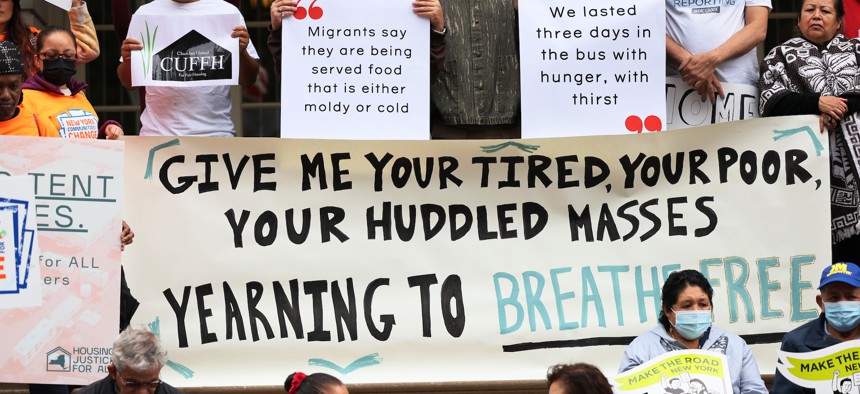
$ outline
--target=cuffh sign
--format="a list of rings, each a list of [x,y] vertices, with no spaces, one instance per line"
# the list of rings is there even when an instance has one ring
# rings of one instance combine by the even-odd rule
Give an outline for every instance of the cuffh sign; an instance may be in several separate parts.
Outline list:
[[[207,15],[204,19],[194,14],[193,19],[187,15],[135,15],[132,19],[128,37],[138,39],[144,48],[131,53],[132,86],[172,86],[179,87],[233,85],[238,85],[239,61],[239,47],[238,40],[232,37],[232,29],[226,28],[243,24],[240,15]]]
[[[228,50],[220,46],[195,30],[192,30],[156,54],[152,58],[152,79],[162,81],[192,81],[230,79],[233,70],[231,61],[232,53]]]

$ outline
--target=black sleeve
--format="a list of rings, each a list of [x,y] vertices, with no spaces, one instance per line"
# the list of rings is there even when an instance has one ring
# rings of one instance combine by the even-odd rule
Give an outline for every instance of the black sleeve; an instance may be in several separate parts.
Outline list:
[[[847,104],[848,106],[848,114],[851,114],[860,112],[860,94],[856,93],[850,93],[841,95],[839,96],[848,100]]]
[[[803,93],[798,93],[792,92],[778,99],[769,115],[770,116],[801,115],[809,115],[807,114],[817,115],[821,113],[818,107],[819,94]]]
[[[446,57],[446,50],[447,46],[446,35],[445,33],[440,34],[431,29],[430,36],[431,37],[430,44],[430,73],[431,71],[430,79],[432,85],[435,82],[437,74],[444,69],[444,65]]]
[[[267,40],[267,46],[269,50],[273,57],[276,76],[280,81],[281,73],[281,60],[282,38],[281,29],[273,30],[271,24],[269,24],[267,30],[268,28],[269,34]]]

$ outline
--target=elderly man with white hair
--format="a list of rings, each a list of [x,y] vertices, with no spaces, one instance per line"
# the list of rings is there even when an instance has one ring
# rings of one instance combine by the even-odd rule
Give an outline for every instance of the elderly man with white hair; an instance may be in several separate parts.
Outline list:
[[[167,361],[167,354],[157,336],[144,328],[137,328],[129,327],[120,334],[113,344],[111,363],[108,367],[109,376],[97,382],[91,384],[79,390],[76,394],[126,394],[142,392],[160,394],[176,394],[182,392],[160,380],[160,371]]]

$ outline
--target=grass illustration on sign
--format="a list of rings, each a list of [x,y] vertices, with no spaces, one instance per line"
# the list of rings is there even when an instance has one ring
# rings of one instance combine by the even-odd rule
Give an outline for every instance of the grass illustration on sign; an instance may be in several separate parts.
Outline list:
[[[150,29],[148,25],[148,21],[145,22],[146,30],[146,36],[145,40],[142,31],[141,34],[141,43],[144,44],[142,61],[145,75],[148,75],[151,67],[152,57],[153,50],[158,28],[157,24],[154,30],[150,36]]]

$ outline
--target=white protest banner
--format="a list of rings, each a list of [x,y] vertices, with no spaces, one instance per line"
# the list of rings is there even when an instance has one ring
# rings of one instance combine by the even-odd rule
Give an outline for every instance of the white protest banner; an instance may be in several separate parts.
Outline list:
[[[343,139],[385,139],[412,140],[429,139],[429,21],[414,14],[411,1],[370,0],[358,1],[331,1],[303,0],[293,17],[284,19],[282,47],[281,136],[291,138]]]
[[[71,9],[72,4],[72,0],[44,0],[49,3],[54,5],[67,11]]]
[[[814,389],[816,393],[823,394],[843,393],[842,394],[856,393],[860,385],[860,341],[852,340],[811,352],[803,353],[779,352],[779,358],[780,362],[777,366],[778,370],[787,380],[801,387]]]
[[[637,394],[658,393],[690,393],[729,394],[733,392],[727,357],[722,353],[700,350],[685,350],[668,352],[620,375],[614,379],[617,391],[623,393]]]
[[[106,376],[111,346],[119,330],[119,309],[121,205],[123,197],[123,144],[119,142],[0,136],[3,152],[0,156],[0,202],[0,208],[14,204],[19,214],[26,214],[24,245],[18,277],[21,291],[16,294],[0,293],[0,382],[86,384]],[[24,293],[33,289],[36,300]],[[0,209],[0,228],[4,220]]]
[[[713,102],[709,100],[703,101],[698,93],[681,79],[673,77],[666,77],[666,99],[667,115],[666,128],[670,130],[755,118],[759,117],[759,93],[757,87],[743,84],[721,83],[725,94],[723,97],[717,96],[717,101]]]
[[[665,3],[661,0],[638,1],[632,0],[615,0],[599,2],[580,0],[536,0],[519,3],[522,107],[522,132],[524,138],[622,133],[626,130],[634,132],[662,130],[666,111],[659,94],[665,83]]]
[[[327,371],[355,383],[542,379],[549,364],[586,359],[607,371],[616,370],[625,344],[657,325],[661,284],[672,270],[699,269],[714,283],[715,324],[752,342],[764,374],[773,371],[777,346],[784,332],[817,315],[813,297],[821,267],[830,263],[828,150],[815,116],[769,118],[661,133],[507,141],[348,141],[267,139],[127,138],[127,209],[124,216],[136,233],[135,243],[124,251],[126,279],[141,304],[134,322],[157,325],[175,368],[165,368],[162,378],[178,386],[232,386],[283,381],[285,371]]]
[[[132,86],[174,86],[183,87],[225,85],[238,85],[240,55],[238,39],[231,37],[233,27],[245,24],[240,14],[195,14],[184,13],[151,15],[138,11],[133,15],[129,28],[128,37],[138,39],[144,47],[141,51],[131,51]]]

